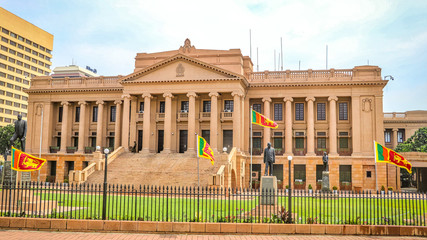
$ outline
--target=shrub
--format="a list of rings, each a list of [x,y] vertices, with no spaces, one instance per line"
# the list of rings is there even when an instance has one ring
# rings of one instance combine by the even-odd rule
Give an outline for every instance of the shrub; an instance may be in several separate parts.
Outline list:
[[[388,191],[393,191],[393,187],[388,187]]]
[[[311,190],[313,189],[311,184],[309,184],[308,189]]]
[[[385,188],[383,184],[381,187],[381,191],[385,191]]]
[[[337,190],[338,188],[335,186],[333,186],[333,190]]]

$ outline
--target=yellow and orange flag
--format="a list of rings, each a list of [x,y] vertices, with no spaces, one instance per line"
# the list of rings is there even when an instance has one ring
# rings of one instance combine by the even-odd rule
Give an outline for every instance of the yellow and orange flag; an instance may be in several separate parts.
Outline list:
[[[406,170],[410,173],[412,173],[412,165],[402,156],[396,152],[379,144],[378,142],[374,141],[374,145],[375,155],[376,162],[383,162],[393,164],[401,168],[407,169]]]
[[[12,169],[18,171],[25,171],[27,172],[39,170],[43,165],[46,161],[46,159],[38,158],[26,153],[21,151],[17,149],[12,146],[11,161]]]
[[[252,124],[256,124],[261,126],[275,129],[278,128],[278,124],[275,122],[269,119],[263,115],[253,110],[252,111],[251,117],[252,121],[251,120]]]
[[[198,135],[197,136],[197,140],[198,146],[197,153],[198,157],[200,157],[205,158],[210,160],[212,165],[214,165],[214,155],[212,150],[210,146],[204,138]]]

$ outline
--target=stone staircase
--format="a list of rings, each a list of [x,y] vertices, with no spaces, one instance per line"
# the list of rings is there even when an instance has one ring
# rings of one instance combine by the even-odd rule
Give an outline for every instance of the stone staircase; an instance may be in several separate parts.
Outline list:
[[[197,161],[196,154],[179,154],[175,153],[171,154],[153,154],[131,153],[123,153],[111,163],[108,166],[108,184],[131,184],[135,185],[178,186],[197,186]],[[221,156],[216,155],[216,160],[213,167],[208,159],[200,158],[200,185],[204,187],[208,185],[209,178],[212,174],[216,174],[221,165],[226,164],[226,156]],[[94,183],[99,184],[103,183],[104,175],[104,171],[96,171],[88,177],[86,183]]]

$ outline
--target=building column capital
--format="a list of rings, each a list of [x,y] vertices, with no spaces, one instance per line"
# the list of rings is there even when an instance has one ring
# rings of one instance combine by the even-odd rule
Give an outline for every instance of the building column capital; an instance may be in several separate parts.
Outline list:
[[[140,96],[142,96],[142,98],[146,99],[144,98],[148,98],[152,99],[154,97],[149,93],[144,93]]]
[[[242,91],[241,90],[237,90],[235,91],[234,91],[230,94],[234,97],[237,97],[235,96],[239,97],[243,97],[244,95]]]
[[[287,101],[292,102],[293,102],[293,98],[291,97],[286,97],[282,100],[285,102],[289,102]]]
[[[80,106],[85,105],[89,104],[85,101],[80,101],[79,100],[78,105],[82,105]]]
[[[195,98],[199,96],[194,92],[188,92],[186,96],[187,96],[188,98],[193,97]]]
[[[393,132],[397,132],[398,130],[398,128],[393,128],[392,130]]]
[[[311,96],[307,96],[309,97],[306,97],[305,101],[310,102],[308,101],[313,101],[314,102],[315,101],[315,97]]]
[[[70,102],[66,101],[62,101],[61,104],[63,106],[69,106],[70,104]]]
[[[330,96],[328,99],[328,101],[336,101],[334,102],[338,101],[338,97],[336,96]]]
[[[164,93],[163,96],[165,98],[173,98],[174,97],[172,93]]]
[[[122,104],[122,100],[116,100],[115,99],[114,104],[118,105]]]
[[[219,93],[217,92],[210,92],[209,95],[209,97],[219,97]]]
[[[125,101],[126,99],[130,100],[131,99],[131,95],[129,94],[124,94],[120,97],[123,98]]]
[[[271,104],[272,100],[270,97],[263,97],[262,100],[262,102],[270,102]]]
[[[100,100],[96,101],[97,106],[98,105],[102,105],[106,103],[102,100]]]

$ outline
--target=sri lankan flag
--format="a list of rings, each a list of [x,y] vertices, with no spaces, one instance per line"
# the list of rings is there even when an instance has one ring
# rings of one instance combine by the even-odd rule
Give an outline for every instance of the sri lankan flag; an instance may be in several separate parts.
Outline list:
[[[256,124],[261,126],[275,129],[279,126],[278,125],[276,122],[272,121],[263,115],[253,110],[252,111],[252,124]]]
[[[210,146],[204,138],[198,135],[197,136],[197,143],[198,147],[197,151],[198,157],[200,157],[205,158],[210,160],[212,165],[214,165],[214,155],[212,150]]]
[[[12,168],[13,170],[20,171],[25,171],[27,172],[39,170],[43,165],[46,161],[45,159],[38,158],[21,151],[17,149],[12,146],[11,160]]]
[[[393,164],[401,168],[407,169],[406,170],[410,173],[412,173],[412,165],[402,156],[394,151],[383,146],[375,141],[374,140],[374,144],[375,156],[376,162],[383,162]]]

